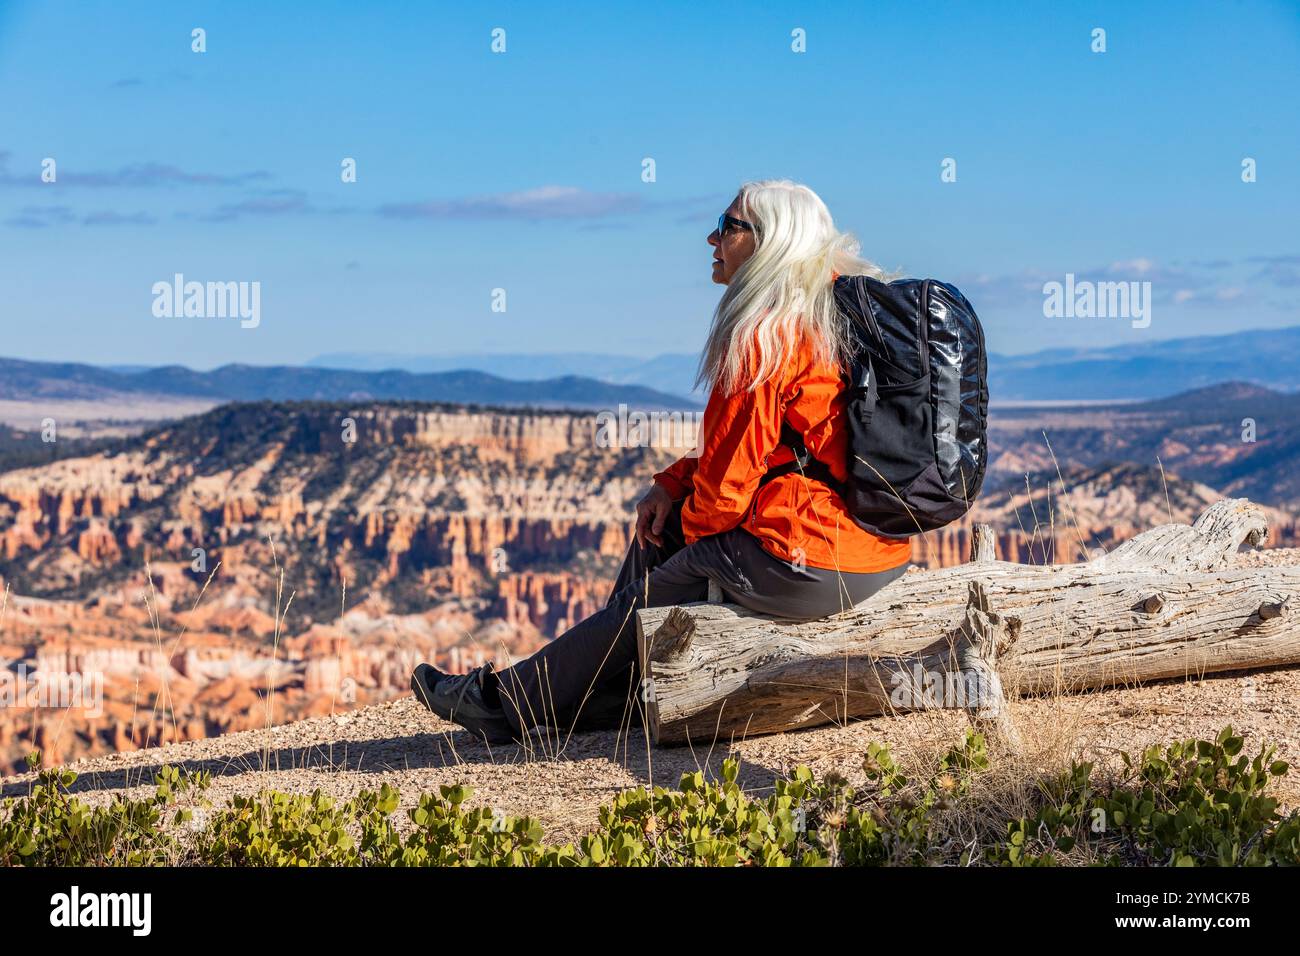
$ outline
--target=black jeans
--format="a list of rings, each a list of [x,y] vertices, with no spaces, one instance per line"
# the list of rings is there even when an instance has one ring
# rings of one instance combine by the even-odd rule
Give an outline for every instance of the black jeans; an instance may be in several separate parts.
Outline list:
[[[661,535],[664,545],[640,547],[633,538],[605,608],[574,626],[528,658],[498,673],[501,699],[508,719],[520,733],[542,724],[559,729],[588,730],[618,726],[628,717],[630,705],[639,705],[639,667],[634,614],[638,609],[706,601],[709,581],[717,582],[726,601],[766,615],[802,621],[825,617],[858,604],[907,571],[908,564],[877,573],[850,573],[797,566],[768,554],[754,537],[740,528],[686,544],[681,530],[680,503],[676,503]]]

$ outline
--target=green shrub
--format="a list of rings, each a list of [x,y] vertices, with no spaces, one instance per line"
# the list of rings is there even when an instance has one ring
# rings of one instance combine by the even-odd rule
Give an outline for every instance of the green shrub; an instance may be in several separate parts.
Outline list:
[[[995,802],[982,796],[980,781],[991,765],[985,739],[969,731],[924,780],[910,781],[886,748],[871,744],[862,763],[866,784],[856,789],[834,773],[818,781],[806,766],[775,782],[772,793],[760,800],[741,791],[737,761],[724,761],[720,779],[708,782],[701,772],[683,774],[677,790],[643,787],[622,792],[600,810],[598,827],[575,844],[549,845],[537,821],[468,805],[473,791],[458,785],[421,796],[403,829],[394,822],[400,794],[388,785],[341,802],[318,791],[308,795],[268,792],[231,799],[198,827],[186,803],[201,798],[210,778],[165,767],[155,778],[155,794],[144,801],[116,797],[106,807],[92,808],[69,793],[75,773],[43,771],[27,797],[0,803],[0,865],[151,865],[182,862],[226,866],[843,866],[959,864],[1048,866],[1079,862],[1145,866],[1230,865],[1294,865],[1300,861],[1300,815],[1282,815],[1267,787],[1289,771],[1269,747],[1250,759],[1240,753],[1244,742],[1227,728],[1212,741],[1185,741],[1147,749],[1136,762],[1125,753],[1120,778],[1097,784],[1092,763],[1079,763],[1036,786],[1033,814],[1010,820],[989,815]],[[973,838],[953,839],[953,820],[980,821]]]
[[[467,787],[441,787],[439,796],[425,794],[408,814],[415,828],[403,838],[391,819],[399,804],[399,792],[385,783],[379,792],[365,791],[343,804],[317,790],[308,796],[265,791],[255,796],[232,798],[229,805],[214,816],[196,849],[201,863],[229,866],[507,866],[538,865],[546,854],[541,826],[528,818],[511,818],[487,808],[465,809],[463,805],[473,792]]]
[[[182,851],[175,832],[193,818],[191,808],[177,806],[180,795],[201,793],[210,783],[209,773],[185,774],[173,767],[165,767],[155,776],[155,795],[142,801],[115,795],[106,807],[93,807],[68,792],[78,776],[70,770],[41,770],[27,798],[6,798],[0,805],[0,865],[89,866],[136,866],[163,865],[177,861]],[[29,757],[29,765],[39,767],[39,754]]]
[[[824,789],[817,786],[807,768],[800,768],[791,779],[776,781],[774,794],[765,801],[755,801],[744,794],[737,783],[739,764],[733,760],[726,760],[719,783],[706,782],[701,772],[683,774],[678,791],[639,788],[618,794],[610,805],[601,808],[599,830],[582,838],[576,852],[565,857],[562,862],[591,866],[759,866],[824,865],[827,861],[819,840],[808,832],[808,811],[822,799]]]
[[[438,796],[423,794],[416,808],[409,812],[415,830],[399,842],[393,829],[376,816],[375,833],[383,829],[385,836],[374,843],[382,852],[375,862],[405,866],[520,866],[543,865],[551,851],[543,843],[543,828],[529,817],[513,818],[487,807],[465,810],[464,804],[472,794],[471,788],[464,786],[442,786]],[[391,806],[396,807],[397,793],[391,790]]]
[[[1008,823],[1006,844],[989,854],[992,861],[1009,865],[1051,865],[1060,861],[1058,855],[1080,848],[1091,850],[1099,862],[1113,865],[1168,866],[1296,865],[1300,860],[1300,816],[1279,814],[1277,800],[1265,793],[1270,780],[1288,773],[1287,763],[1273,760],[1274,748],[1264,747],[1253,759],[1240,754],[1244,743],[1228,726],[1213,741],[1189,740],[1146,749],[1136,764],[1127,752],[1120,755],[1128,775],[1102,793],[1096,792],[1091,782],[1092,764],[1077,764],[1046,788],[1044,806],[1034,817]]]
[[[356,806],[350,801],[341,806],[318,790],[307,796],[273,792],[249,797],[234,796],[226,807],[214,816],[197,849],[204,864],[223,866],[356,866],[363,861],[348,827],[355,822]]]

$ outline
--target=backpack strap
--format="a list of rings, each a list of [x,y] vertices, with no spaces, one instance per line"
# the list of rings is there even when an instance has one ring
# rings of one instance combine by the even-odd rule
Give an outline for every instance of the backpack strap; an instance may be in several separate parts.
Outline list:
[[[783,420],[781,428],[781,444],[786,445],[794,452],[795,457],[792,461],[770,468],[760,480],[760,487],[772,480],[785,474],[799,473],[810,479],[819,481],[829,486],[843,497],[844,491],[842,484],[835,479],[828,465],[812,456],[803,443],[803,437],[791,426]]]
[[[835,479],[828,465],[812,456],[804,444],[802,436],[783,419],[781,427],[781,442],[794,452],[795,457],[792,461],[770,468],[760,480],[760,487],[776,477],[792,473],[800,473],[813,480],[819,481],[829,486],[847,502],[849,498],[847,486]],[[847,389],[861,394],[861,400],[854,412],[861,421],[861,426],[864,430],[869,428],[878,399],[877,383],[870,351],[864,349],[859,351],[851,374],[844,374],[844,384]]]

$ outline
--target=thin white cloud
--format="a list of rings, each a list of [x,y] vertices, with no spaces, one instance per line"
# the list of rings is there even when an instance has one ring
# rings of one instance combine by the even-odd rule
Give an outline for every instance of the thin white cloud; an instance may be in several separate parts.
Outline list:
[[[9,151],[0,151],[0,187],[36,187],[40,188],[69,187],[104,189],[126,188],[141,189],[183,186],[231,186],[246,185],[271,179],[271,174],[260,170],[226,175],[189,171],[175,165],[149,162],[132,164],[108,171],[81,170],[61,163],[57,168],[57,178],[54,184],[42,182],[40,164],[35,164],[27,174],[14,173],[9,166],[14,155]]]
[[[385,204],[376,210],[382,217],[402,219],[475,219],[568,220],[591,219],[634,213],[644,208],[645,203],[639,196],[629,193],[602,193],[571,186],[549,185],[532,189],[457,199]]]
[[[79,224],[85,226],[154,225],[157,219],[143,212],[124,213],[108,210],[94,211],[83,216],[73,211],[70,207],[61,205],[22,207],[15,216],[5,220],[4,224],[13,228],[36,229]]]

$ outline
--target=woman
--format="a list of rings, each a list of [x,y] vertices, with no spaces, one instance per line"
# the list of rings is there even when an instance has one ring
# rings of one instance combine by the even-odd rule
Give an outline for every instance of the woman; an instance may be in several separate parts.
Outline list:
[[[524,739],[533,726],[582,729],[617,725],[640,694],[634,614],[640,608],[706,600],[710,580],[718,585],[726,600],[766,615],[805,620],[830,615],[863,601],[907,570],[909,541],[880,538],[857,525],[833,488],[793,470],[763,483],[764,473],[795,458],[793,450],[781,444],[783,422],[800,435],[809,454],[828,465],[835,480],[845,481],[848,433],[839,368],[846,356],[845,329],[834,302],[833,281],[837,274],[882,276],[877,266],[857,258],[857,242],[836,230],[826,206],[811,189],[785,180],[745,184],[706,240],[713,249],[712,280],[726,287],[716,310],[700,366],[699,381],[710,388],[697,451],[655,475],[651,489],[637,505],[635,535],[606,606],[527,659],[497,673],[489,663],[465,675],[447,675],[424,663],[412,675],[412,691],[431,711],[496,743]]]

